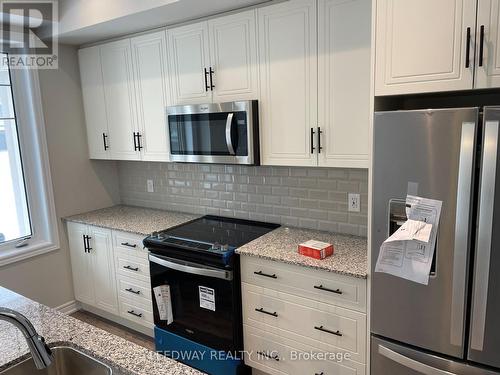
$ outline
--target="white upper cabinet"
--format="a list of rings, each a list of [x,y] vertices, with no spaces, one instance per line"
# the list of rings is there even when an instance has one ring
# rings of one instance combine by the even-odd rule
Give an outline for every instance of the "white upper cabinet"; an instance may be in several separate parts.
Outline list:
[[[265,165],[284,165],[307,166],[317,165],[317,155],[315,151],[311,131],[317,127],[317,59],[316,0],[293,0],[258,9],[258,21],[261,95],[260,106],[261,162]]]
[[[84,104],[85,118],[87,126],[87,130],[88,146],[90,158],[97,159],[109,159],[109,153],[107,150],[107,135],[108,131],[107,127],[106,106],[104,96],[100,55],[100,47],[96,46],[79,50],[79,63],[83,98]]]
[[[141,159],[149,161],[169,161],[169,147],[166,120],[166,107],[169,102],[166,39],[164,31],[150,34],[142,35],[131,39],[132,55],[137,109],[138,131],[140,137]]]
[[[318,161],[320,166],[337,167],[369,167],[369,134],[370,112],[371,38],[371,0],[319,0],[318,19],[318,78],[319,91],[318,108],[321,148],[318,152]]]
[[[388,95],[471,89],[473,85],[474,61],[474,41],[476,14],[476,0],[378,0],[376,20],[376,52],[375,95]]]
[[[478,56],[476,60],[476,88],[483,88],[500,87],[500,0],[478,0],[478,11],[476,33],[476,55]]]
[[[212,91],[210,85],[210,62],[208,36],[208,26],[207,22],[199,22],[201,23],[192,24],[167,30],[167,39],[169,46],[169,57],[170,79],[172,90],[172,97],[173,104],[200,104],[210,102],[212,98]]]
[[[137,148],[138,141],[136,135],[137,130],[136,119],[136,105],[133,78],[130,40],[126,39],[106,44],[101,46],[101,59],[106,108],[108,122],[110,155],[112,159],[127,160],[137,160],[141,158]]]
[[[256,28],[256,10],[251,10],[210,20],[208,24],[211,62],[210,66],[214,73],[212,74],[214,87],[213,92],[213,102],[221,102],[258,99],[258,78]]]

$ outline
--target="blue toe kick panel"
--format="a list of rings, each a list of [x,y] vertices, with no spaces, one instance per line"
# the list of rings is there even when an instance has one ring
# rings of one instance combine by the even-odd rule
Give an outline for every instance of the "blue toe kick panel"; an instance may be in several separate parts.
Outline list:
[[[235,355],[230,354],[216,350],[169,332],[160,328],[154,327],[155,337],[156,351],[168,357],[211,375],[240,375],[249,374],[249,368],[244,365],[242,358],[235,358]]]

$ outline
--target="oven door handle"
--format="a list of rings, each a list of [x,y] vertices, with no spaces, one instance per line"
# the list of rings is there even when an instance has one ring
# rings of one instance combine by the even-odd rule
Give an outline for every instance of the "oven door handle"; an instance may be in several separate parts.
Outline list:
[[[226,122],[225,134],[226,136],[226,142],[229,152],[231,155],[235,155],[235,151],[232,142],[231,132],[232,128],[232,123],[234,114],[233,113],[229,113]]]
[[[196,265],[193,263],[188,263],[184,262],[180,263],[170,258],[149,254],[149,258],[150,262],[163,266],[167,268],[175,270],[186,273],[226,280],[233,280],[233,271],[220,270],[211,268],[204,267],[200,265]]]

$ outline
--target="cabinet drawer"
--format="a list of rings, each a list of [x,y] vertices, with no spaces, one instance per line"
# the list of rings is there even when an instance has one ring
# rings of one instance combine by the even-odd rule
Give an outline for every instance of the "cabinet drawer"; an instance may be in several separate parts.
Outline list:
[[[256,328],[244,325],[244,338],[245,364],[273,375],[282,375],[286,374],[291,375],[317,374],[334,375],[364,375],[366,370],[365,365],[357,363],[341,356],[333,352],[321,351],[309,346],[273,334],[267,333]]]
[[[116,270],[119,275],[129,276],[129,277],[147,282],[151,281],[150,280],[150,274],[149,265],[148,261],[133,256],[123,257],[119,252],[116,256]]]
[[[366,315],[358,312],[331,305],[252,285],[243,282],[242,286],[243,318],[245,324],[319,348],[326,351],[343,352],[348,352],[353,361],[364,363],[366,359]]]
[[[141,235],[136,235],[129,233],[113,231],[113,245],[115,249],[121,249],[130,252],[135,255],[140,257],[147,258],[147,251],[144,247],[142,242],[145,236]]]
[[[366,313],[366,280],[358,278],[345,276],[325,271],[308,269],[304,267],[293,265],[246,256],[241,256],[241,277],[243,282],[268,288],[277,290],[318,301],[352,309]]]
[[[152,302],[151,288],[144,282],[136,281],[132,281],[128,278],[120,275],[118,277],[118,285],[119,297],[130,301],[141,306],[147,307],[148,310],[152,311]]]
[[[127,319],[146,326],[151,328],[154,324],[153,313],[141,307],[136,306],[132,303],[126,302],[128,301],[119,300],[120,314],[121,316]]]

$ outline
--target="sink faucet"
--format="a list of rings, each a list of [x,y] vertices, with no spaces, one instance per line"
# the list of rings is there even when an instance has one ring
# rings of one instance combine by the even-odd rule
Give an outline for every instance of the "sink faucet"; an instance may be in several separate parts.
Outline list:
[[[0,319],[9,322],[18,328],[23,334],[26,340],[34,362],[37,369],[43,369],[49,367],[53,360],[51,349],[45,344],[44,338],[38,334],[30,321],[22,314],[14,310],[8,308],[0,307]]]

